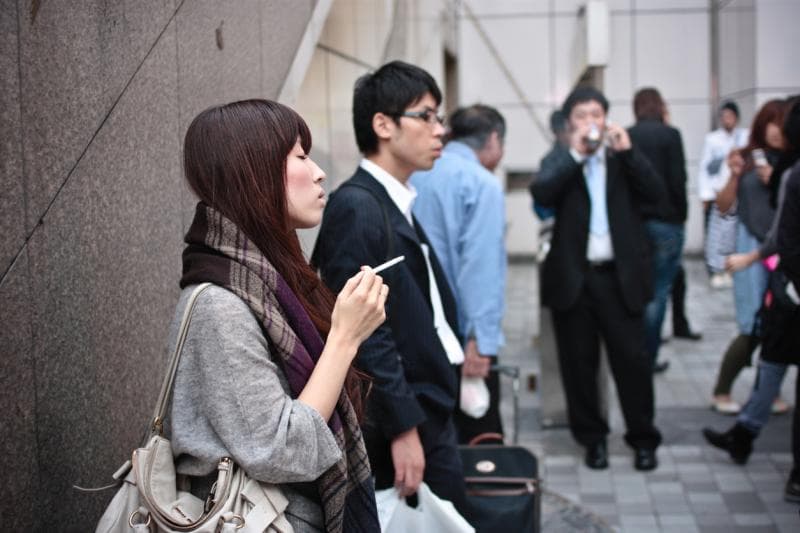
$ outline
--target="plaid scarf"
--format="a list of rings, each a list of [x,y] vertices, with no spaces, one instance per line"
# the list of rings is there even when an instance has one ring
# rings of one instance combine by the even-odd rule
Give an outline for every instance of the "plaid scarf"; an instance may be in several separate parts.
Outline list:
[[[185,238],[187,245],[183,253],[183,275],[180,283],[181,287],[204,282],[210,282],[228,289],[246,302],[260,323],[271,348],[288,381],[292,397],[296,398],[304,388],[324,347],[324,342],[305,310],[282,277],[238,227],[211,207],[199,202],[192,225]],[[316,481],[324,513],[326,530],[332,532],[363,532],[379,531],[373,484],[367,455],[357,419],[347,396],[343,390],[328,424],[342,452],[342,458]]]

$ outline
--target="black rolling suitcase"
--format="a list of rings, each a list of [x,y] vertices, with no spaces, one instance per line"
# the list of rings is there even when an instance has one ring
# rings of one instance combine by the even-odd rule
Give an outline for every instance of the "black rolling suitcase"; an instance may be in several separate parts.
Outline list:
[[[501,444],[479,444],[485,441],[503,439],[499,434],[485,434],[477,437],[468,445],[459,446],[459,450],[462,461],[468,499],[474,513],[471,521],[478,532],[522,533],[539,532],[541,528],[541,493],[537,458],[528,449],[515,445],[509,446]],[[519,370],[514,367],[499,367],[499,372],[511,376],[514,381],[514,443],[518,438],[518,409],[517,398],[519,387]]]

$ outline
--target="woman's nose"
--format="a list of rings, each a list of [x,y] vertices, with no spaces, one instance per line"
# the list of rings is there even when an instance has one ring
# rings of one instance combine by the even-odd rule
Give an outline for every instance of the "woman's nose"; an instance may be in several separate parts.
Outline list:
[[[314,170],[315,182],[319,183],[325,180],[327,176],[326,175],[324,171],[312,160],[312,163],[314,167]]]

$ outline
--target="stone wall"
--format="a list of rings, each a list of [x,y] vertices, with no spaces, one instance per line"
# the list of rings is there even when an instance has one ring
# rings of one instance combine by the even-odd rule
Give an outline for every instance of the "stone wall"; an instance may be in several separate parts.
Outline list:
[[[0,378],[3,485],[0,489],[0,531],[89,531],[114,491],[89,496],[72,490],[73,483],[89,486],[103,485],[139,442],[163,375],[166,333],[178,292],[182,238],[195,203],[182,181],[180,154],[183,134],[191,118],[209,105],[250,97],[277,98],[316,4],[316,0],[226,1],[133,0],[109,2],[57,2],[0,0],[0,275],[0,347],[3,369]]]

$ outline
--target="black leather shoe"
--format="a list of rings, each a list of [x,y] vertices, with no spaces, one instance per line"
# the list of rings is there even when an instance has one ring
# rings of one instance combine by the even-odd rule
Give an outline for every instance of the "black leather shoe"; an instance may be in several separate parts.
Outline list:
[[[702,432],[706,440],[712,445],[728,452],[732,460],[738,464],[746,464],[753,447],[752,444],[756,436],[739,423],[737,423],[726,432],[718,432],[708,428],[704,428]]]
[[[695,332],[688,328],[685,329],[680,329],[673,332],[673,336],[677,338],[681,338],[689,340],[696,341],[702,339],[702,333]]]
[[[662,373],[666,371],[669,367],[670,364],[668,360],[664,360],[660,362],[656,362],[653,367],[653,373],[656,374]]]
[[[653,470],[658,467],[658,462],[655,449],[637,448],[634,453],[634,466],[637,471],[648,471]]]
[[[586,447],[585,463],[587,467],[597,470],[608,468],[607,446],[605,441],[602,441]]]

